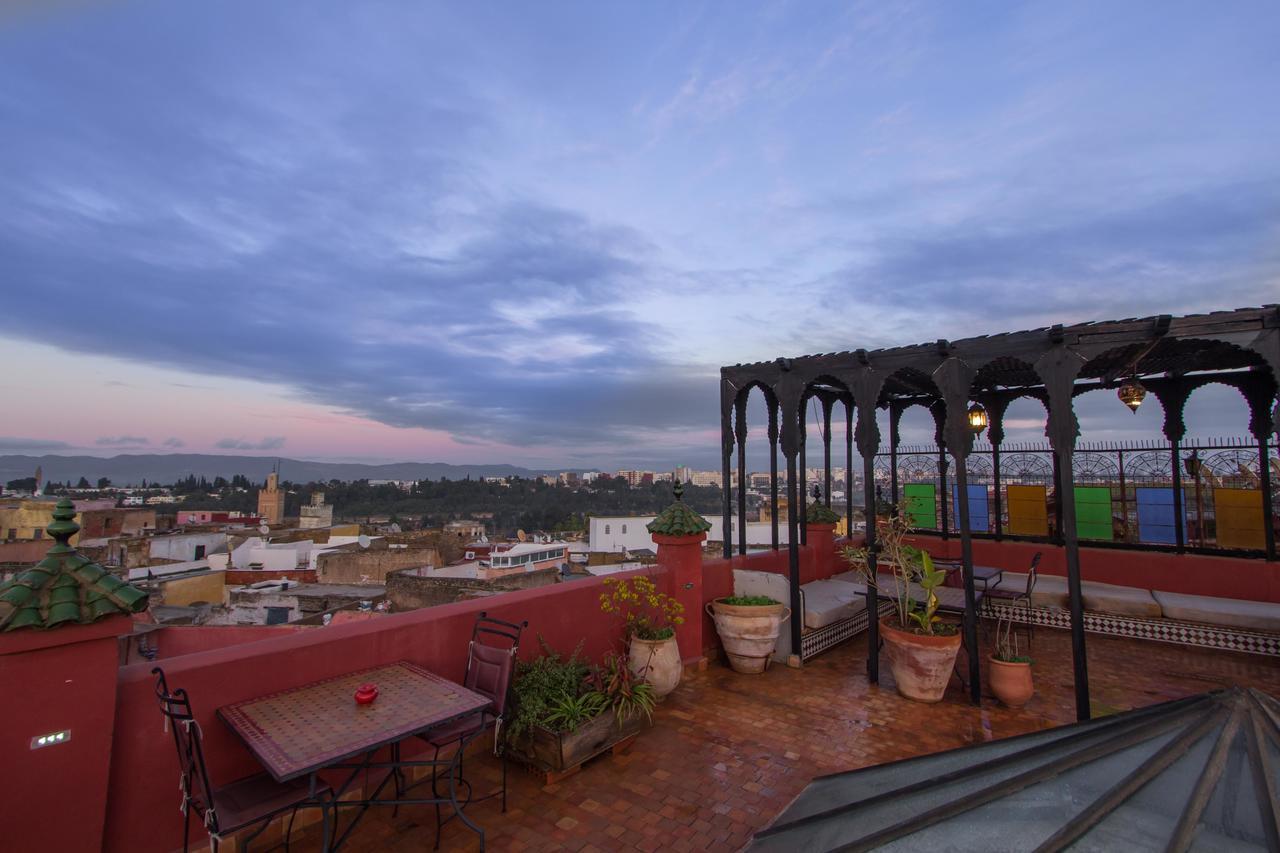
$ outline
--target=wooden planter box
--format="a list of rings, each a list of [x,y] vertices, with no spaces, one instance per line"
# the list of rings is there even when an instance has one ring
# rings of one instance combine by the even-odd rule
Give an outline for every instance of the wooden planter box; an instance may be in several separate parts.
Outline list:
[[[611,709],[582,725],[575,732],[554,732],[539,726],[534,727],[511,746],[513,757],[551,776],[568,775],[585,762],[635,737],[648,723],[643,714],[635,713],[625,718],[619,726],[615,713]]]

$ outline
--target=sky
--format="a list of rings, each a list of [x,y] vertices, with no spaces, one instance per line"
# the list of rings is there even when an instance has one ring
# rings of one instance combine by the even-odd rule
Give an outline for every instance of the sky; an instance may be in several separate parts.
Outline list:
[[[888,346],[1078,321],[1235,308],[1280,301],[1280,6],[1270,2],[1221,3],[677,3],[183,2],[11,4],[0,22],[0,453],[214,452],[375,461],[505,462],[536,467],[716,466],[719,366],[789,355]],[[1154,401],[1133,417],[1107,394],[1080,398],[1085,439],[1157,437],[1160,418]],[[1243,435],[1243,403],[1228,389],[1198,391],[1187,410],[1192,434]],[[1042,410],[1011,411],[1013,440],[1042,435]],[[907,418],[904,439],[925,441],[932,428]]]

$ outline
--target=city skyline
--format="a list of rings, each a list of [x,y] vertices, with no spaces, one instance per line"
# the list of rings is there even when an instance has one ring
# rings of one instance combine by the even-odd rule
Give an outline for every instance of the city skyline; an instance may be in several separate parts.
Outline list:
[[[1280,289],[1280,158],[1273,143],[1280,121],[1267,104],[1277,76],[1280,15],[1262,3],[1211,16],[1196,7],[1024,4],[983,11],[933,4],[598,7],[587,3],[499,10],[416,4],[222,4],[206,8],[142,2],[62,5],[0,17],[0,69],[11,84],[0,105],[7,132],[0,144],[0,266],[7,271],[0,340],[6,408],[0,453],[250,452],[327,460],[511,463],[537,469],[678,464],[717,468],[719,365],[856,347],[870,348],[1090,319],[1231,308],[1274,301]],[[1130,416],[1107,394],[1081,398],[1084,438],[1158,437],[1157,405]],[[1239,424],[1243,403],[1228,389],[1198,391],[1187,410],[1192,434],[1222,435]],[[1010,440],[1039,438],[1034,402],[1010,411]],[[763,409],[753,401],[752,459],[762,459]],[[926,442],[932,429],[911,412],[903,441]]]

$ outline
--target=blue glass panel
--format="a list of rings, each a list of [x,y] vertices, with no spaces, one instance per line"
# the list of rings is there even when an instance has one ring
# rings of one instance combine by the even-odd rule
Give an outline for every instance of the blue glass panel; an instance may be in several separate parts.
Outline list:
[[[1141,487],[1136,489],[1139,540],[1143,542],[1165,544],[1176,544],[1176,534],[1174,508],[1174,492],[1172,488]],[[1181,522],[1183,529],[1185,542],[1186,520],[1185,505]]]
[[[983,485],[968,485],[967,489],[969,506],[971,532],[990,532],[990,527],[987,486]],[[958,485],[952,484],[953,516],[957,529],[959,525],[959,515],[958,500],[959,496]]]

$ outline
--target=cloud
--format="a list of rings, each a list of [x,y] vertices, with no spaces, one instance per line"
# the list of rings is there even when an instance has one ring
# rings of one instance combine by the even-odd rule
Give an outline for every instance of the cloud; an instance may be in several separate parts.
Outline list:
[[[1136,53],[1124,34],[1147,25],[1142,14],[1120,15],[1087,39],[1042,37],[1056,57],[1004,80],[984,57],[1035,56],[1017,22],[946,41],[973,21],[887,3],[842,14],[696,14],[676,34],[621,9],[596,25],[626,74],[603,65],[584,88],[580,53],[534,63],[548,39],[542,20],[491,33],[496,49],[474,50],[475,21],[446,9],[387,21],[376,7],[340,4],[307,19],[285,4],[247,4],[217,11],[115,5],[98,17],[25,30],[0,58],[6,169],[0,172],[0,269],[15,283],[0,316],[0,335],[46,341],[53,328],[62,347],[205,375],[271,382],[306,401],[397,427],[441,430],[476,448],[497,444],[544,448],[549,458],[715,454],[718,364],[1142,313],[1172,313],[1267,301],[1280,283],[1280,167],[1265,132],[1273,118],[1239,104],[1266,103],[1266,74],[1226,71],[1186,47],[1201,23],[1170,14],[1161,51]],[[283,444],[231,436],[219,449],[272,450]],[[1202,100],[1162,72],[1208,87]]]
[[[149,439],[145,437],[125,435],[115,437],[101,437],[95,440],[95,445],[101,447],[132,447],[149,445]]]
[[[255,442],[249,441],[243,438],[223,438],[215,443],[215,447],[222,449],[247,450],[273,450],[282,448],[286,441],[285,437],[264,437],[261,441]]]
[[[162,446],[169,448],[181,448],[185,446],[185,442],[181,439],[176,437],[169,437],[163,441]]]
[[[16,437],[10,436],[0,436],[0,451],[19,454],[35,452],[46,452],[70,449],[71,445],[66,442],[46,439]]]

